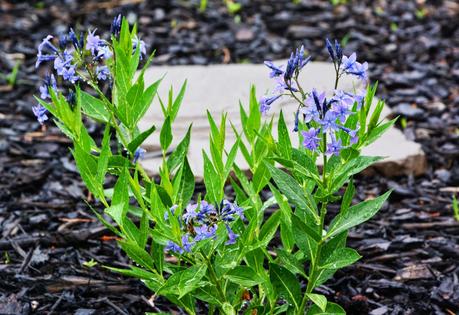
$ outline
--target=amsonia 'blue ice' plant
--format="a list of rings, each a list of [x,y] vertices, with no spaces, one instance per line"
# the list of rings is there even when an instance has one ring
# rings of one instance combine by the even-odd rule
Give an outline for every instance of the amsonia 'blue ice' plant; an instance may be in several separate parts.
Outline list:
[[[285,67],[266,62],[276,83],[273,93],[258,102],[253,86],[248,107],[240,106],[241,131],[230,124],[237,136],[236,144],[226,145],[227,115],[222,115],[218,123],[208,112],[210,151],[203,153],[205,191],[195,191],[195,179],[188,162],[187,154],[191,136],[191,126],[183,139],[178,139],[170,155],[174,135],[172,131],[186,88],[186,81],[177,94],[171,89],[166,102],[160,101],[164,119],[159,131],[162,160],[158,178],[149,177],[139,162],[148,153],[140,146],[156,129],[139,130],[137,125],[151,104],[161,80],[146,87],[143,74],[154,56],[146,57],[146,44],[138,38],[135,24],[132,28],[119,16],[113,20],[110,38],[103,38],[94,30],[78,34],[72,30],[58,38],[48,35],[38,46],[37,66],[48,65],[50,70],[39,89],[38,103],[32,110],[41,124],[52,118],[56,125],[74,142],[71,150],[84,183],[103,208],[103,213],[93,209],[96,216],[117,238],[120,247],[132,259],[132,266],[122,269],[107,265],[110,270],[139,279],[158,297],[165,298],[189,314],[241,314],[344,314],[344,310],[314,290],[332,276],[336,270],[351,264],[360,258],[356,251],[345,246],[349,229],[371,218],[388,198],[388,194],[353,205],[354,187],[352,176],[381,158],[361,156],[360,149],[373,142],[392,125],[393,121],[381,122],[379,118],[383,104],[380,100],[370,112],[376,87],[351,92],[337,89],[341,75],[354,75],[367,83],[367,64],[357,62],[355,54],[344,56],[340,44],[325,42],[337,74],[331,95],[319,90],[304,91],[297,76],[309,61],[302,47],[292,54]],[[273,120],[263,120],[262,113],[267,114],[271,105],[282,97],[291,97],[298,103],[294,126],[286,126],[283,113],[279,115],[276,136]],[[94,120],[106,127],[100,142],[91,135],[85,125],[88,120]],[[244,172],[236,162],[236,154],[241,154],[249,166],[249,172]],[[327,216],[327,207],[340,202],[340,212],[334,217]],[[293,146],[289,134],[290,128],[297,132],[299,146]],[[273,196],[266,201],[260,194],[263,189],[269,189]],[[114,187],[108,187],[107,176],[116,177]],[[321,169],[315,165],[319,158],[323,159]],[[136,72],[142,59],[145,66]]]

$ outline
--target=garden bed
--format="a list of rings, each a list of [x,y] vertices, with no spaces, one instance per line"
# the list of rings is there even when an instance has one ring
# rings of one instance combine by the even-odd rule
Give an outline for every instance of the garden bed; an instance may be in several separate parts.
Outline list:
[[[121,277],[102,268],[116,261],[119,267],[130,263],[119,250],[111,234],[98,223],[82,199],[86,194],[68,149],[70,143],[55,127],[41,128],[34,118],[31,109],[40,79],[35,73],[36,46],[46,34],[67,31],[67,25],[107,29],[112,17],[121,12],[131,19],[140,21],[143,38],[149,46],[157,49],[156,63],[181,64],[197,64],[239,62],[258,62],[271,58],[285,58],[292,48],[302,43],[313,56],[323,55],[323,37],[349,38],[347,49],[359,51],[361,58],[370,62],[370,77],[380,83],[379,96],[386,99],[395,112],[402,115],[400,127],[408,137],[422,143],[429,165],[427,174],[417,178],[359,177],[358,181],[365,182],[365,190],[358,191],[358,198],[363,199],[380,194],[389,188],[395,189],[388,205],[373,219],[350,233],[349,244],[364,256],[358,263],[339,272],[320,291],[346,308],[349,314],[452,314],[459,312],[459,223],[453,220],[450,197],[459,191],[459,135],[459,91],[456,82],[459,78],[459,6],[452,1],[438,1],[421,5],[408,1],[383,2],[361,1],[335,7],[325,1],[307,1],[308,5],[249,0],[240,13],[240,21],[226,12],[223,5],[211,3],[207,11],[201,14],[193,7],[178,1],[156,1],[155,5],[137,2],[117,8],[117,1],[100,2],[44,1],[34,5],[4,2],[0,4],[0,72],[8,73],[18,58],[21,62],[15,88],[10,88],[6,82],[0,81],[0,203],[1,251],[0,314],[140,314],[145,311],[171,311],[171,306],[164,300],[150,300],[150,292],[138,281]],[[92,132],[100,137],[100,132],[95,125]],[[99,263],[89,269],[91,259]]]

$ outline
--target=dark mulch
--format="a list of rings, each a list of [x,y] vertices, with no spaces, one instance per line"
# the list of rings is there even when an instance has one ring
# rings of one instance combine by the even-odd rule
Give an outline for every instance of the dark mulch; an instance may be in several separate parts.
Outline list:
[[[377,177],[358,179],[359,198],[364,199],[390,188],[395,189],[390,201],[376,218],[351,233],[350,245],[358,249],[364,257],[359,263],[336,274],[335,278],[319,289],[330,298],[344,305],[350,314],[457,314],[459,307],[459,224],[452,219],[451,194],[459,191],[459,86],[459,5],[454,1],[351,1],[345,6],[332,7],[328,1],[313,0],[295,6],[291,1],[264,0],[242,1],[244,9],[237,17],[229,15],[219,1],[212,1],[207,12],[200,14],[191,1],[54,1],[47,0],[31,2],[0,1],[0,73],[9,73],[17,59],[22,63],[14,90],[0,77],[0,314],[140,314],[145,311],[172,311],[170,305],[160,299],[150,303],[151,294],[138,281],[124,278],[103,269],[102,264],[125,266],[129,262],[120,252],[108,232],[99,225],[83,200],[87,193],[80,181],[69,153],[67,140],[53,126],[43,131],[32,116],[33,95],[41,81],[34,68],[36,46],[45,35],[68,31],[68,26],[107,29],[113,16],[121,12],[133,21],[138,20],[143,37],[149,46],[158,49],[156,63],[181,64],[201,64],[231,62],[260,62],[267,58],[285,58],[294,47],[302,43],[315,56],[324,56],[323,37],[348,38],[346,51],[358,51],[359,57],[370,62],[371,78],[380,82],[379,95],[384,97],[395,112],[402,115],[401,126],[408,137],[422,143],[429,162],[427,174],[419,178],[403,177],[392,179]],[[82,264],[92,259],[100,263],[91,269]]]

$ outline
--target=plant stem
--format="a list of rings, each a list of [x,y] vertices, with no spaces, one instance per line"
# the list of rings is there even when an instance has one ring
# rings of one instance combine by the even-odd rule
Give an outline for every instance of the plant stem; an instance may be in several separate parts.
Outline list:
[[[213,268],[212,264],[210,260],[205,253],[201,250],[201,254],[204,258],[207,265],[207,267],[209,271],[210,280],[215,284],[216,288],[221,300],[224,302],[222,303],[226,302],[225,294],[224,293],[219,281]]]

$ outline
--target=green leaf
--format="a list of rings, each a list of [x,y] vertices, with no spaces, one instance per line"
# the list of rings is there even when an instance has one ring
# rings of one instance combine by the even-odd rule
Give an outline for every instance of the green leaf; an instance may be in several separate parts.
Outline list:
[[[92,194],[93,193],[96,197],[102,196],[103,192],[101,185],[97,177],[97,163],[94,157],[90,154],[84,151],[79,145],[75,143],[75,147],[72,153],[76,161],[76,165],[83,180],[86,186]]]
[[[368,145],[372,143],[376,140],[389,129],[394,125],[397,119],[398,118],[396,118],[387,122],[380,124],[371,130],[366,136],[365,141],[364,140],[365,145]]]
[[[281,212],[277,211],[272,214],[271,215],[268,220],[264,223],[260,231],[259,237],[260,243],[261,241],[262,246],[267,246],[274,236],[277,230],[278,225],[279,227]]]
[[[305,278],[308,278],[303,269],[304,265],[298,261],[296,257],[289,252],[286,251],[282,249],[277,249],[276,252],[277,252],[277,256],[279,260],[275,262],[281,265],[295,274],[299,274]]]
[[[106,125],[102,141],[102,146],[100,155],[98,160],[97,167],[97,180],[101,186],[102,185],[104,184],[105,175],[107,170],[108,165],[108,161],[111,154],[110,145],[110,129],[109,125]]]
[[[187,80],[185,80],[180,89],[179,93],[172,104],[172,107],[169,113],[170,116],[172,121],[175,121],[175,119],[181,106],[186,90],[187,84]]]
[[[204,164],[204,181],[206,188],[206,197],[209,196],[211,203],[218,204],[221,200],[220,196],[222,195],[221,189],[222,189],[221,185],[220,178],[214,167],[211,162],[206,153],[203,150]]]
[[[286,159],[290,159],[291,158],[292,150],[292,146],[289,135],[289,132],[285,123],[285,122],[282,110],[281,111],[279,116],[278,125],[278,147],[282,157]]]
[[[292,211],[288,202],[287,198],[282,195],[273,185],[269,184],[270,189],[274,196],[280,209],[281,214],[280,227],[281,241],[287,251],[289,252],[293,249],[294,243],[294,239],[293,235],[291,218],[292,214]]]
[[[377,213],[384,203],[388,198],[391,192],[391,190],[384,194],[374,199],[365,201],[351,207],[345,213],[341,213],[336,216],[333,220],[330,225],[329,230],[326,236],[328,238],[338,234],[364,222],[368,220]]]
[[[173,138],[171,124],[171,119],[169,115],[165,120],[160,133],[160,144],[163,151],[167,150],[171,143]]]
[[[355,187],[353,183],[353,179],[351,178],[350,182],[349,182],[343,197],[342,203],[341,204],[340,213],[345,213],[351,205],[353,197],[355,193]]]
[[[125,222],[123,222],[127,212],[127,208],[124,203],[119,203],[117,204],[111,205],[111,206],[104,209],[105,213],[109,215],[118,225],[118,226],[123,227],[124,223]]]
[[[288,198],[289,202],[293,203],[297,207],[305,211],[305,215],[310,221],[317,222],[319,221],[316,206],[313,200],[312,196],[301,187],[291,176],[284,172],[265,162],[266,167],[268,168],[277,186],[284,195]]]
[[[121,247],[126,253],[129,257],[131,259],[135,262],[143,267],[148,269],[151,271],[156,272],[154,267],[154,263],[152,258],[144,249],[139,247],[136,243],[132,241],[122,240],[123,241],[118,241]]]
[[[191,129],[191,124],[185,136],[168,158],[167,165],[168,168],[170,172],[174,171],[176,167],[177,167],[184,162],[183,161],[187,154],[190,141]]]
[[[116,272],[124,275],[130,277],[132,277],[140,279],[146,279],[154,281],[161,285],[164,280],[156,273],[151,272],[144,270],[144,269],[133,266],[129,266],[130,269],[124,269],[116,268],[108,266],[103,266],[106,268],[114,272]]]
[[[158,294],[166,295],[167,294],[178,295],[179,299],[191,292],[200,287],[200,283],[206,272],[207,268],[205,264],[191,266],[186,269],[175,273],[171,275],[164,285],[157,293]]]
[[[329,302],[328,301],[325,311],[322,311],[319,306],[315,305],[314,305],[308,310],[307,315],[346,315],[346,314],[343,308],[337,304]]]
[[[347,266],[352,264],[361,258],[361,257],[358,253],[358,252],[351,248],[340,248],[336,250],[335,250],[329,258],[325,261],[324,265],[320,266],[320,268],[327,269],[339,269]]]
[[[296,244],[306,256],[310,258],[310,260],[314,260],[317,250],[318,243],[321,239],[320,235],[317,234],[317,232],[304,223],[294,214],[292,217],[293,228],[292,226],[293,235]]]
[[[105,103],[101,100],[83,91],[80,91],[81,95],[81,107],[84,113],[88,116],[100,122],[104,122],[106,123],[110,121],[110,114],[105,107]]]
[[[180,203],[183,204],[187,204],[192,197],[194,192],[195,184],[195,179],[191,169],[187,158],[185,156],[184,162],[182,165],[182,169],[181,184],[178,193],[176,201],[176,204]]]
[[[235,283],[240,285],[244,287],[251,287],[261,283],[265,280],[257,274],[255,270],[248,266],[238,266],[233,269],[228,271],[224,277]]]
[[[151,85],[142,93],[141,100],[137,103],[135,107],[132,108],[132,126],[135,127],[140,120],[145,114],[148,109],[152,103],[153,99],[157,92],[158,87],[162,79],[160,79],[156,81]]]
[[[133,154],[134,154],[137,148],[156,130],[156,127],[154,125],[151,127],[137,136],[137,137],[128,144],[128,150]]]
[[[299,308],[298,302],[302,301],[301,300],[301,291],[299,282],[296,278],[290,271],[285,268],[273,263],[270,263],[270,270],[269,268],[270,275],[270,279],[275,291],[277,292],[277,295],[285,299],[297,309]]]
[[[323,295],[321,294],[307,293],[308,298],[323,311],[325,311],[327,306],[327,298]]]
[[[236,313],[233,307],[230,303],[226,302],[224,304],[223,302],[222,309],[224,314],[227,315],[235,315]]]
[[[256,90],[254,85],[252,85],[251,88],[250,92],[249,113],[248,121],[247,122],[249,127],[253,130],[257,131],[260,129],[261,123],[261,113],[259,109],[259,103],[256,94]]]
[[[342,165],[336,172],[337,175],[334,179],[330,188],[330,192],[334,192],[342,187],[345,182],[349,179],[349,177],[360,172],[369,166],[383,159],[383,157],[378,157],[360,156]]]

